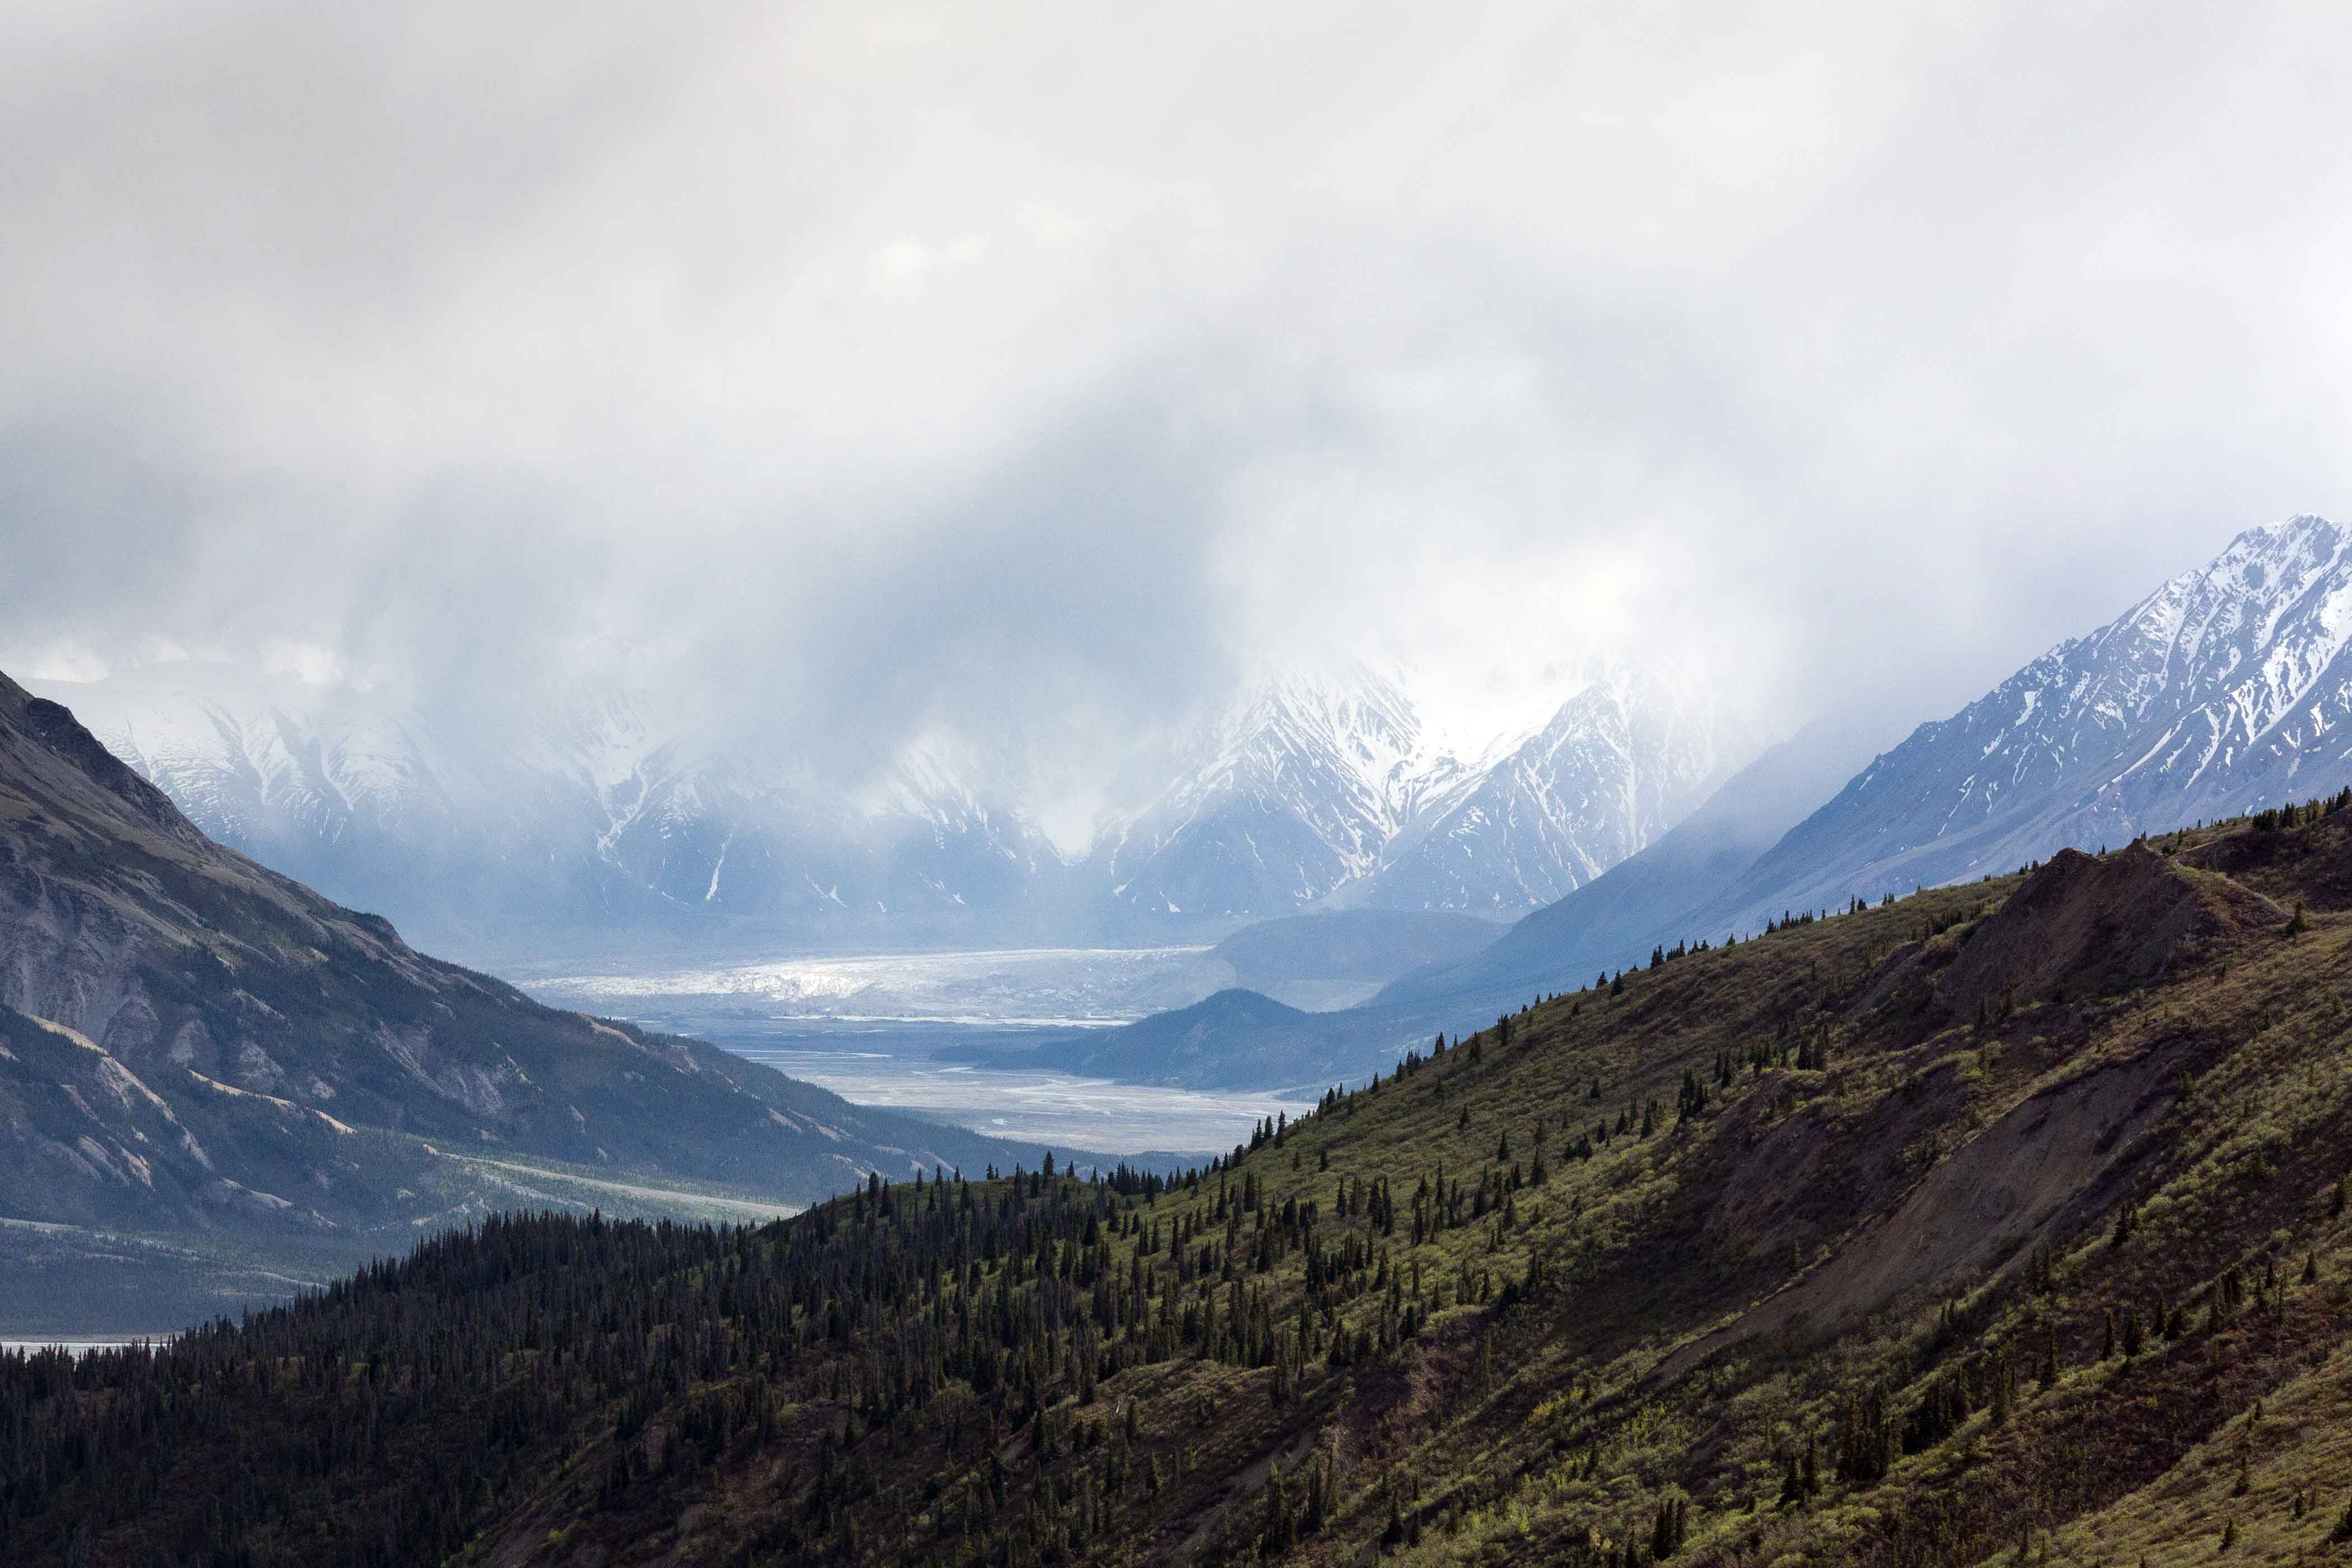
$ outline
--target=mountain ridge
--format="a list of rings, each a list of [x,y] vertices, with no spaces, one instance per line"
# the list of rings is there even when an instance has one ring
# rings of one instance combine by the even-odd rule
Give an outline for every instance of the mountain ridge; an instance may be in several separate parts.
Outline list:
[[[1364,1046],[1358,1071],[1427,1035],[1643,962],[1652,950],[1755,935],[1779,921],[2039,862],[2064,848],[2091,849],[2278,804],[2294,791],[2329,793],[2352,782],[2352,535],[2323,518],[2308,516],[2241,532],[2210,563],[2171,577],[2105,626],[2060,643],[1948,719],[1926,723],[1875,757],[1860,749],[1866,726],[1832,724],[1768,752],[1657,840],[1560,900],[1519,919],[1484,952],[1394,979],[1370,1001],[1281,1032],[1292,1054],[1317,1058],[1349,1038]],[[1237,1060],[1250,1060],[1251,1040],[1235,1034],[1223,1046]],[[1192,1039],[1193,1061],[1207,1063],[1206,1040]],[[1285,1081],[1285,1069],[1267,1061],[1268,1082]]]
[[[1380,866],[1357,892],[1359,900],[1391,906],[1492,912],[1553,904],[1649,845],[1699,807],[1743,757],[1721,723],[1704,718],[1705,705],[1693,692],[1654,678],[1626,678],[1612,674],[1593,682],[1561,706],[1544,725],[1475,777],[1463,779],[1412,822],[1383,852]]]
[[[362,1254],[478,1209],[483,1186],[458,1167],[478,1158],[573,1169],[584,1179],[730,1191],[789,1207],[866,1180],[873,1170],[997,1163],[1034,1150],[887,1112],[870,1111],[700,1042],[540,1005],[500,980],[416,953],[383,918],[348,909],[205,838],[164,795],[110,753],[64,707],[0,677],[0,1206],[11,1221],[278,1240],[331,1233]]]
[[[1687,915],[1692,931],[1753,930],[1787,909],[1818,908],[2007,869],[2069,847],[2087,849],[2207,819],[2238,815],[2352,782],[2352,538],[2327,519],[2308,515],[2242,532],[2207,565],[2177,574],[2101,629],[2059,643],[1948,719],[1926,724],[1861,772],[1718,896]]]
[[[416,711],[394,691],[311,686],[193,660],[44,690],[83,707],[97,732],[220,838],[350,901],[391,908],[403,924],[467,955],[509,964],[586,929],[691,932],[729,946],[800,937],[825,942],[1190,941],[1250,921],[1328,906],[1511,912],[1589,878],[1695,806],[1712,770],[1742,747],[1735,726],[1674,684],[1602,674],[1528,733],[1467,760],[1432,741],[1405,691],[1349,658],[1265,668],[1166,759],[1170,779],[1151,801],[1110,820],[1087,852],[1063,850],[986,779],[990,764],[948,735],[928,737],[850,793],[656,720],[624,690],[576,690],[487,747],[477,724]],[[1575,722],[1606,706],[1607,723]]]

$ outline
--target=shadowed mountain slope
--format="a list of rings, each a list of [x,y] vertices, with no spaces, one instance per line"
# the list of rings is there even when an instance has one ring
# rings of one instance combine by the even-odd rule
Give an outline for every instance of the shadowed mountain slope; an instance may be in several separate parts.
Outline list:
[[[1042,1068],[1130,1083],[1209,1088],[1289,1086],[1333,1082],[1351,1068],[1361,1071],[1361,1052],[1350,1056],[1337,1041],[1324,1020],[1343,1015],[1315,1014],[1291,1008],[1255,991],[1238,988],[1223,990],[1197,1003],[1117,1028],[1066,1031],[1041,1046],[999,1050],[980,1047],[948,1054],[999,1069]]]
[[[1958,1017],[1979,1004],[2042,1000],[2067,988],[2104,993],[2157,982],[2178,967],[2194,964],[2228,939],[2248,931],[2284,925],[2288,915],[2265,896],[2221,877],[2193,870],[2137,842],[2104,858],[2063,849],[2012,894],[1937,983],[1938,998]]]
[[[700,1043],[540,1006],[507,984],[418,955],[381,918],[348,910],[204,838],[165,797],[101,747],[66,709],[0,679],[0,1008],[1,1216],[17,1220],[352,1234],[388,1225],[401,1243],[442,1208],[416,1170],[444,1158],[540,1160],[648,1182],[717,1183],[774,1201],[806,1202],[866,1179],[868,1171],[1010,1159],[1016,1147],[847,1103]]]
[[[1482,951],[1502,929],[1492,922],[1455,913],[1364,909],[1324,912],[1258,923],[1228,936],[1211,950],[1211,956],[1230,964],[1245,985],[1301,976],[1339,980],[1385,979],[1421,966]]]
[[[1494,922],[1454,912],[1375,909],[1328,910],[1258,923],[1227,936],[1207,956],[1230,967],[1235,984],[1311,1011],[1360,1004],[1398,977],[1419,967],[1466,957],[1485,949],[1504,929]]]

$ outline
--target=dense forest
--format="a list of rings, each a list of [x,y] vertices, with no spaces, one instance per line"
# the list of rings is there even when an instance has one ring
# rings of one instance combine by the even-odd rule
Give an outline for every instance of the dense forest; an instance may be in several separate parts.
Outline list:
[[[698,1228],[519,1213],[431,1239],[319,1294],[149,1349],[0,1357],[0,1562],[230,1565],[684,1562],[991,1564],[1238,1561],[1770,1564],[2305,1561],[2352,1549],[2352,1236],[2345,1174],[2352,1165],[2352,801],[2343,797],[1866,907],[1792,913],[1753,942],[1694,941],[1421,1051],[1184,1175],[931,1170],[755,1228]]]

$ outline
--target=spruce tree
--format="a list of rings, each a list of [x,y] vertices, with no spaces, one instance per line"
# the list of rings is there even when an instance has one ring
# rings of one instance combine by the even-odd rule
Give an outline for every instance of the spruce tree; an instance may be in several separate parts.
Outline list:
[[[1290,1550],[1296,1539],[1292,1517],[1280,1470],[1277,1465],[1270,1470],[1265,1492],[1264,1521],[1261,1534],[1261,1553],[1270,1559]]]

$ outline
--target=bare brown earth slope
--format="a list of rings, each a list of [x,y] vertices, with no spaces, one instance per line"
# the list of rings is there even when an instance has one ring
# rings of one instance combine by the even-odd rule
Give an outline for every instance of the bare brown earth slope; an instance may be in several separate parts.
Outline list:
[[[2352,800],[2341,799],[1794,925],[1526,1009],[1170,1186],[1025,1172],[1009,1182],[877,1186],[769,1228],[660,1234],[529,1220],[445,1244],[320,1300],[140,1357],[0,1366],[0,1537],[25,1563],[1699,1563],[1733,1565],[2335,1562],[2352,1549]]]

